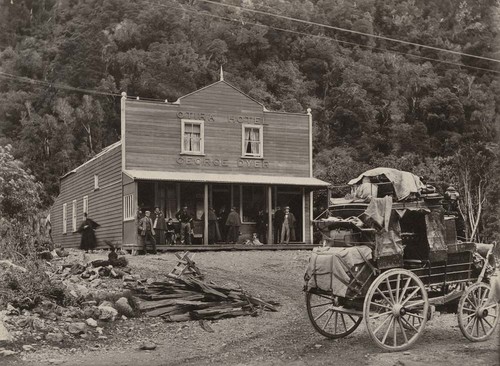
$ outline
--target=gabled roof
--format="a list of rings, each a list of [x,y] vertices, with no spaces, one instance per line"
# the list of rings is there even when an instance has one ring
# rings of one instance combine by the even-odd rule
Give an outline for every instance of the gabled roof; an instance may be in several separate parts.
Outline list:
[[[249,96],[240,90],[224,80],[220,80],[218,81],[213,83],[199,89],[183,96],[177,99],[178,100],[172,103],[175,104],[181,104],[181,100],[191,96],[207,90],[208,89],[214,87],[214,86],[222,83],[228,86],[245,97],[246,98],[252,101],[261,107],[262,107],[263,111],[268,111],[264,105],[253,98]]]
[[[106,147],[92,158],[60,177],[60,179],[62,179],[71,174],[75,173],[80,169],[86,165],[92,162],[118,147],[121,146],[121,140],[120,140]]]

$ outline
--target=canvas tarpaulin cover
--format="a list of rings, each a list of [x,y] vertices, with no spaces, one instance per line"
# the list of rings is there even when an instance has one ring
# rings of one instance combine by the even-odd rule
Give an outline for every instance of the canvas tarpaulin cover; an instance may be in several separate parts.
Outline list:
[[[305,279],[307,283],[307,289],[316,288],[333,293],[333,295],[345,297],[348,289],[348,285],[352,277],[349,270],[356,265],[372,259],[372,249],[367,246],[356,246],[354,247],[322,247],[314,248],[305,275]]]
[[[370,226],[374,226],[378,229],[375,235],[375,259],[382,257],[396,255],[402,255],[403,251],[401,236],[401,230],[399,222],[399,216],[396,212],[392,210],[393,204],[391,196],[386,196],[382,198],[372,198],[366,210],[361,218]]]
[[[374,168],[363,173],[356,178],[348,182],[349,185],[359,184],[363,179],[363,177],[374,177],[384,175],[393,185],[397,199],[402,200],[407,197],[412,193],[418,193],[420,189],[425,188],[425,185],[421,181],[419,177],[409,172],[399,170],[390,168]]]

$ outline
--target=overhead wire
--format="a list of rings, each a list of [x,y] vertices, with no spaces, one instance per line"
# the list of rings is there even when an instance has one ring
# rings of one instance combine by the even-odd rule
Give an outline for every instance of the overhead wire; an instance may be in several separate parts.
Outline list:
[[[260,10],[247,8],[242,6],[222,3],[210,0],[198,0],[198,1],[224,7],[236,9],[257,14],[269,16],[282,19],[305,24],[317,26],[325,28],[364,36],[409,45],[420,47],[453,54],[463,56],[485,60],[497,63],[500,63],[500,59],[491,58],[442,48],[408,41],[393,38],[385,36],[348,29],[315,22],[272,13]]]
[[[45,86],[52,88],[65,90],[82,92],[92,94],[96,94],[112,96],[121,96],[120,94],[89,89],[79,88],[69,86],[57,83],[52,83],[47,81],[39,80],[17,75],[7,73],[3,72],[0,72],[0,76],[12,80],[22,82],[34,85]]]
[[[366,45],[350,41],[341,40],[324,35],[318,35],[300,31],[273,26],[231,18],[197,10],[188,9],[179,4],[181,7],[171,6],[156,2],[151,4],[167,8],[175,9],[223,20],[267,28],[288,33],[322,39],[342,44],[354,45],[363,48],[387,52],[440,63],[500,74],[500,71],[475,66],[460,64],[455,62],[437,59],[379,47]],[[7,73],[0,71],[0,76],[8,79],[31,84],[53,88],[90,94],[111,96],[116,97],[121,97],[121,94],[89,89],[73,87],[66,85],[39,80]],[[328,28],[337,29],[336,27],[275,14],[242,7],[234,5],[224,4],[208,0],[198,0],[203,2],[235,8],[243,10],[290,20]],[[484,57],[466,54],[454,51],[418,44],[413,45],[444,51],[448,51],[465,56],[475,57],[485,59]],[[163,99],[147,98],[140,98],[136,96],[126,96],[130,99],[137,99],[149,101],[164,101]],[[413,44],[410,42],[400,41],[407,44]],[[488,59],[491,61],[496,61],[500,62],[500,60]],[[381,36],[372,35],[379,39]],[[361,33],[363,32],[352,31],[355,33]]]
[[[52,83],[47,81],[39,80],[21,76],[3,72],[0,71],[0,76],[9,80],[16,81],[33,85],[65,90],[90,94],[110,96],[116,97],[120,97],[123,95],[116,93],[108,92],[91,89],[73,87],[57,83]],[[138,99],[144,101],[158,101],[165,102],[165,99],[144,98],[142,97],[127,95],[127,99]]]
[[[234,22],[246,25],[250,25],[277,30],[278,31],[317,38],[344,44],[358,46],[362,48],[370,49],[392,53],[428,61],[432,61],[445,64],[488,72],[498,74],[500,74],[500,71],[476,66],[468,65],[450,61],[437,59],[433,58],[390,49],[366,45],[350,41],[341,40],[324,35],[317,35],[305,32],[278,27],[252,22],[245,20],[231,18],[197,10],[193,10],[183,7],[167,6],[166,4],[152,3],[160,6],[172,9],[176,9],[200,15]]]

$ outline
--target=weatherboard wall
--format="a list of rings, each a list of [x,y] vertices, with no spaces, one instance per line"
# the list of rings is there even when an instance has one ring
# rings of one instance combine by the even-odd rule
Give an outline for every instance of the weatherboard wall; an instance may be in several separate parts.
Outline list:
[[[199,172],[229,174],[310,177],[310,163],[309,118],[307,114],[280,113],[264,111],[263,106],[226,83],[221,81],[181,98],[176,104],[126,100],[125,107],[125,169],[173,172]],[[204,120],[204,155],[200,156],[181,154],[181,122],[184,119]],[[263,158],[242,158],[242,124],[263,126]]]
[[[99,157],[79,167],[76,171],[61,178],[60,187],[60,193],[51,209],[52,235],[55,243],[67,247],[79,247],[81,237],[80,233],[73,231],[72,222],[72,202],[76,199],[77,207],[77,230],[83,220],[83,197],[88,195],[88,215],[101,226],[95,231],[99,247],[108,248],[103,240],[109,240],[118,243],[122,243],[122,219],[123,215],[122,200],[121,146],[117,145]],[[63,203],[67,203],[67,233],[63,233]],[[98,174],[99,188],[94,190],[94,174]]]

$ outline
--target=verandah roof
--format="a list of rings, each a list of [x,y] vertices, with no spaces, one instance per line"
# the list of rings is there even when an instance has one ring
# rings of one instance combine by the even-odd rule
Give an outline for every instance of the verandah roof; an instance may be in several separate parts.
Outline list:
[[[255,175],[231,174],[198,173],[188,172],[170,172],[154,171],[132,170],[127,170],[123,172],[135,180],[158,180],[165,181],[188,182],[193,182],[239,184],[257,184],[280,185],[290,185],[312,187],[328,187],[330,184],[316,178],[306,177],[273,176]]]

